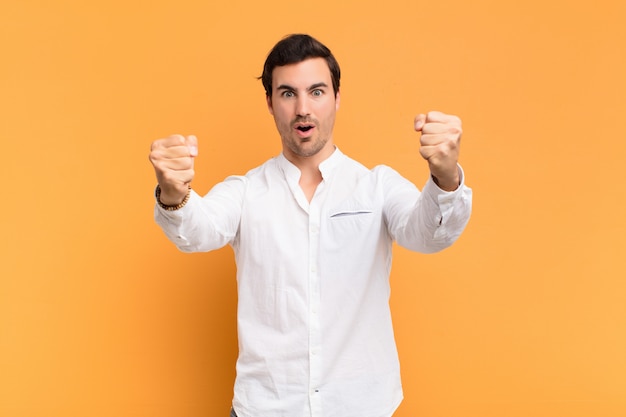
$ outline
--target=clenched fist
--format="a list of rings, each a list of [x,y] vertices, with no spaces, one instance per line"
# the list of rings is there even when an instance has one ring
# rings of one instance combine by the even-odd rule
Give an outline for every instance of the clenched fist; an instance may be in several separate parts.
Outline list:
[[[435,181],[440,188],[447,191],[453,191],[458,188],[460,181],[459,171],[457,166],[459,155],[460,140],[462,133],[461,121],[457,116],[444,114],[444,113],[432,111],[426,114],[421,114],[415,117],[415,130],[421,132],[420,145],[420,153],[423,158],[427,160],[432,175]]]
[[[173,135],[166,138],[157,140],[152,143],[149,158],[154,167],[158,183],[161,189],[160,200],[164,205],[176,205],[182,202],[188,192],[189,185],[193,179],[194,175],[194,158],[198,155],[197,139],[193,135],[185,137],[181,135]]]

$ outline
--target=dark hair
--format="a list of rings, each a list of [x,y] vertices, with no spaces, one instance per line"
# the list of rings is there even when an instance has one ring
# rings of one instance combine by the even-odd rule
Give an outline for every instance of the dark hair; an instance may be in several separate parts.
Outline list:
[[[264,65],[263,72],[260,78],[264,87],[267,96],[271,98],[272,90],[272,75],[275,67],[298,63],[310,58],[324,58],[328,65],[330,72],[335,96],[339,90],[340,80],[340,70],[339,65],[330,50],[320,42],[311,36],[304,34],[291,34],[279,41],[273,48],[268,55]]]

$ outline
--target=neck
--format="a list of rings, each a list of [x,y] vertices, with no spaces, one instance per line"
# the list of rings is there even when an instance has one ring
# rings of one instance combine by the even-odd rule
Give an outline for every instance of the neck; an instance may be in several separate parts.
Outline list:
[[[332,145],[322,149],[317,153],[310,156],[300,156],[293,153],[284,148],[283,153],[286,159],[299,169],[302,173],[302,175],[309,175],[313,173],[319,173],[319,165],[324,161],[329,158],[336,149],[334,145]]]
[[[299,169],[301,173],[300,177],[299,184],[309,202],[311,201],[317,187],[321,182],[323,180],[319,165],[330,156],[334,151],[336,147],[332,146],[328,150],[324,149],[316,154],[309,157],[303,157],[283,152],[286,158]]]

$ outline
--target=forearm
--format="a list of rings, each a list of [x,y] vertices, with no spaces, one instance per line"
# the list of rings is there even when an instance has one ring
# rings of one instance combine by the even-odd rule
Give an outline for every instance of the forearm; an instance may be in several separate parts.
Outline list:
[[[459,168],[460,178],[460,184],[455,191],[447,192],[439,188],[432,179],[428,181],[400,227],[395,232],[395,240],[402,246],[408,249],[424,253],[432,253],[440,251],[450,246],[457,240],[469,221],[472,205],[472,190],[465,185],[462,170]]]
[[[232,242],[238,230],[241,208],[241,201],[246,181],[241,177],[231,177],[225,181],[216,185],[206,197],[201,197],[192,190],[188,201],[180,210],[168,211],[162,208],[157,204],[155,208],[155,220],[170,240],[183,252],[203,252],[218,249]]]
[[[180,251],[189,253],[194,252],[204,252],[220,248],[226,245],[229,241],[230,237],[218,231],[217,227],[206,214],[202,208],[201,197],[191,190],[191,194],[188,203],[180,209],[175,211],[167,211],[156,205],[154,213],[156,222],[161,228],[169,240],[173,242]]]

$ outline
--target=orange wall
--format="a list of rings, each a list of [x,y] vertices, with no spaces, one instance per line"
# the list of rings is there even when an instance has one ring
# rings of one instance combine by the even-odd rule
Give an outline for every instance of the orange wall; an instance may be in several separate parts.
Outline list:
[[[234,263],[230,248],[207,254],[183,255],[168,242],[152,220],[154,176],[147,157],[151,140],[173,133],[196,134],[201,141],[194,187],[201,193],[229,174],[242,173],[279,152],[279,142],[257,76],[269,47],[286,33],[307,31],[331,46],[343,68],[342,101],[335,138],[343,151],[369,165],[388,163],[421,186],[428,172],[418,153],[412,119],[415,113],[435,109],[461,115],[465,123],[462,162],[475,195],[473,220],[457,245],[442,254],[425,256],[398,249],[394,260],[392,301],[406,395],[397,417],[626,416],[626,157],[626,5],[622,0],[572,1],[406,0],[379,2],[321,0],[316,3],[221,1],[106,1],[5,1],[0,7],[0,110],[2,202],[0,206],[0,417],[110,417],[227,416],[236,356]]]

